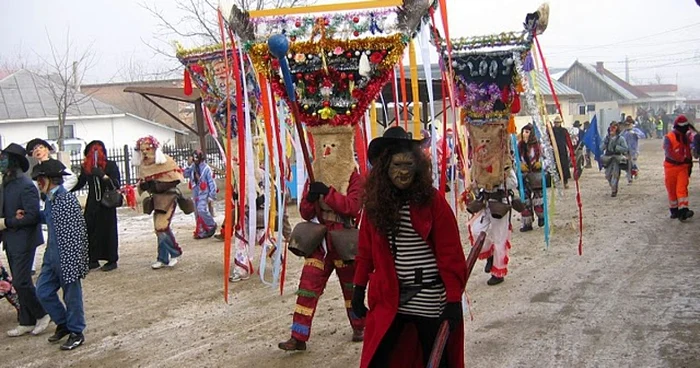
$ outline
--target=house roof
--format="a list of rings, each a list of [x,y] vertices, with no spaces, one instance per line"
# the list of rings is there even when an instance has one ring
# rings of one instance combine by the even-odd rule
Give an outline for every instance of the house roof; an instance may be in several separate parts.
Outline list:
[[[553,78],[552,79],[552,83],[554,87],[556,93],[558,97],[582,97],[582,93],[579,92],[561,82]],[[545,96],[551,96],[552,94],[546,75],[542,72],[536,72],[537,81],[539,88],[541,94]]]
[[[45,121],[49,119],[57,119],[58,109],[52,95],[49,83],[53,82],[46,78],[27,70],[23,69],[0,79],[0,122],[25,121]],[[120,110],[113,106],[100,101],[94,98],[78,92],[75,98],[81,102],[67,110],[67,120],[80,119],[93,119],[103,117],[128,116],[149,124],[185,134],[186,132],[163,125]]]
[[[596,66],[581,63],[577,60],[569,70],[578,64],[588,72],[593,75],[624,99],[629,100],[634,100],[640,98],[649,98],[647,94],[631,85],[615,75],[615,74],[604,68],[602,69],[602,73],[597,71]]]
[[[51,84],[55,84],[55,82],[24,69],[22,69],[0,80],[0,120],[13,119],[36,119],[54,117],[58,116],[58,110],[51,91]],[[78,92],[75,98],[81,102],[69,108],[66,115],[73,117],[119,114],[124,113],[118,109]]]
[[[672,93],[678,91],[678,86],[674,84],[656,84],[654,85],[636,85],[635,87],[642,91],[646,93]]]

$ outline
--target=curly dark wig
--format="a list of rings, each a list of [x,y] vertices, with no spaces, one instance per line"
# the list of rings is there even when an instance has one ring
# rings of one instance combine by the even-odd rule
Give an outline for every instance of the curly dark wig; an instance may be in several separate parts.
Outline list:
[[[427,157],[420,149],[418,145],[395,147],[388,149],[379,156],[368,176],[365,186],[363,202],[365,215],[380,232],[387,235],[398,229],[400,218],[399,211],[406,202],[413,205],[423,205],[431,201],[434,195],[432,168],[431,164]],[[388,174],[392,156],[397,153],[409,152],[413,154],[416,165],[416,170],[413,182],[408,189],[400,190],[394,186]]]

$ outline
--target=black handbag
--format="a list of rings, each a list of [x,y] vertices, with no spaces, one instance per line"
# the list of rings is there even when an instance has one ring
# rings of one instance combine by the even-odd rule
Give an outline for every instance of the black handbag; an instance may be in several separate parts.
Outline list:
[[[106,189],[102,194],[100,179],[94,178],[96,185],[96,189],[97,201],[103,206],[109,208],[117,208],[123,206],[123,196],[119,189],[115,188],[115,187],[111,179],[108,180],[110,188]]]

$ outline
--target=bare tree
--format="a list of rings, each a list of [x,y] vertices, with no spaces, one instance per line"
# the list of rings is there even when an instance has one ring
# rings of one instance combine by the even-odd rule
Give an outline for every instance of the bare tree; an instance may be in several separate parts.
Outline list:
[[[120,81],[127,82],[147,82],[152,81],[155,83],[164,77],[168,77],[168,72],[167,68],[150,67],[152,65],[139,60],[132,57],[125,62],[118,72],[117,77]],[[125,110],[143,118],[154,121],[158,121],[158,118],[164,115],[158,107],[145,99],[141,95],[134,93],[126,93],[122,92],[124,109]]]
[[[172,39],[174,35],[183,43],[193,46],[202,46],[221,43],[217,14],[218,0],[176,0],[172,2],[179,13],[178,17],[169,18],[163,15],[163,11],[154,5],[148,3],[148,0],[143,0],[139,5],[157,19],[159,32],[155,37],[160,45],[144,41],[145,44],[155,52],[170,57],[175,57],[172,48]],[[259,10],[269,8],[274,8],[298,6],[313,3],[315,0],[235,0],[234,2],[239,8],[247,10]]]
[[[57,146],[61,152],[64,148],[65,129],[66,118],[70,110],[77,110],[77,106],[91,97],[87,94],[80,93],[80,86],[87,71],[95,65],[95,56],[91,45],[81,51],[76,48],[70,38],[70,33],[68,29],[65,38],[65,44],[56,46],[47,31],[47,37],[51,52],[51,59],[46,59],[39,57],[43,60],[45,71],[44,83],[51,94],[57,108],[58,128]]]

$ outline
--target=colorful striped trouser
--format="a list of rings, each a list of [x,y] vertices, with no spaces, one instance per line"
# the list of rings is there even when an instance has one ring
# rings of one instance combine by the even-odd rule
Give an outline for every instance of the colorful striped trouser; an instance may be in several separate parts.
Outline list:
[[[355,268],[354,264],[346,264],[340,259],[335,251],[331,249],[324,259],[323,250],[319,248],[310,257],[306,258],[302,271],[293,318],[292,331],[292,337],[300,341],[308,341],[310,334],[312,321],[315,314],[318,301],[324,290],[328,280],[334,269],[341,284],[347,316],[353,329],[364,329],[365,319],[356,318],[352,312],[351,305],[353,290],[353,280]]]

